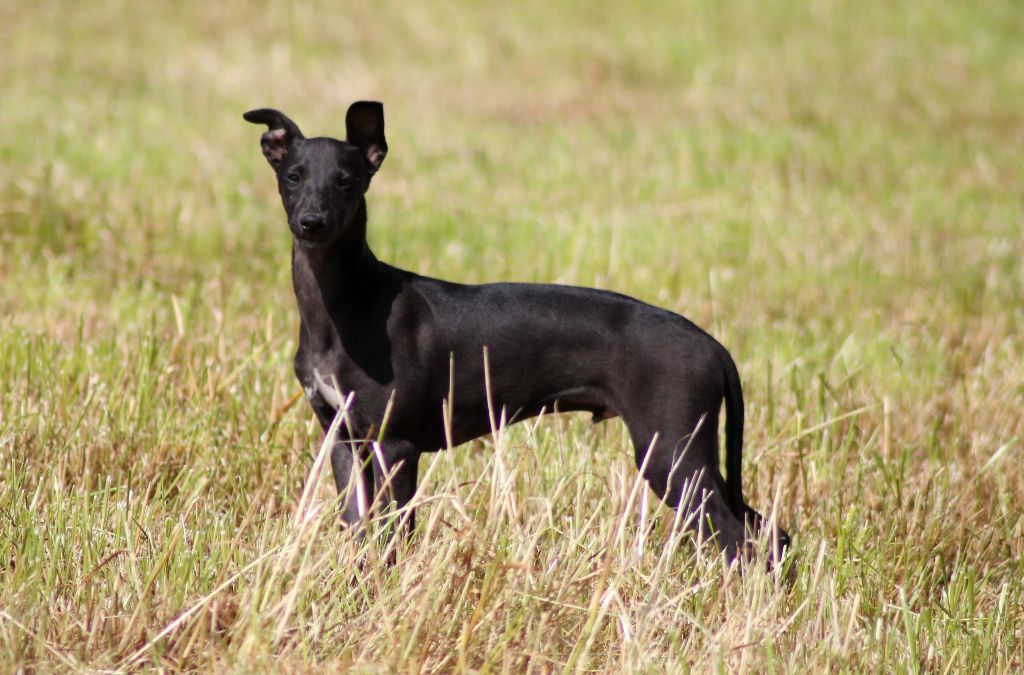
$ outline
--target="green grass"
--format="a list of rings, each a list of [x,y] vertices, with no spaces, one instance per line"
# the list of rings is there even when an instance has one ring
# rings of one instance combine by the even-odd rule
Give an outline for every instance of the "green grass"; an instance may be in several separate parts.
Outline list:
[[[0,662],[5,670],[467,670],[1012,672],[1024,668],[1024,421],[1024,11],[1019,3],[734,2],[426,4],[380,2],[336,9],[333,3],[69,3],[41,0],[0,7],[0,497]],[[746,494],[796,535],[790,585],[758,570],[740,576],[674,530],[672,514],[638,488],[627,436],[618,420],[592,429],[581,415],[521,425],[424,462],[418,533],[389,568],[378,544],[347,541],[330,512],[332,481],[313,469],[321,438],[290,371],[298,327],[288,271],[289,237],[255,128],[240,119],[249,107],[280,106],[310,134],[341,135],[347,104],[362,97],[384,100],[391,152],[369,195],[371,243],[379,257],[402,267],[460,281],[553,281],[615,289],[683,313],[721,338],[739,362],[747,399]]]

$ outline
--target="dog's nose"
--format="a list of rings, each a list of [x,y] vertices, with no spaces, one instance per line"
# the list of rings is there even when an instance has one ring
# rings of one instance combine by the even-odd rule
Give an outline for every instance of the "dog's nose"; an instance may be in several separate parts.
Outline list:
[[[299,224],[302,229],[307,232],[315,232],[324,229],[326,225],[326,217],[322,214],[308,214],[300,217]]]

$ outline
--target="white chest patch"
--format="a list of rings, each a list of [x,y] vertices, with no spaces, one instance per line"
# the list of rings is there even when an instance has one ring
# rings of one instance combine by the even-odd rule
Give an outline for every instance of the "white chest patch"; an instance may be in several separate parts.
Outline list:
[[[342,399],[339,390],[331,383],[329,383],[323,379],[318,370],[314,369],[313,372],[316,390],[324,399],[330,407],[337,411],[341,408]],[[307,389],[307,398],[313,392]]]

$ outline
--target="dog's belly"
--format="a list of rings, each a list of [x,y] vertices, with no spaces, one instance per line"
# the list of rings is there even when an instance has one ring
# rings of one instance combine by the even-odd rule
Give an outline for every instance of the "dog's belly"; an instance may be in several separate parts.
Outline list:
[[[591,413],[593,423],[616,417],[617,413],[609,404],[609,396],[601,390],[586,386],[563,387],[555,390],[524,392],[538,381],[525,376],[521,378],[514,378],[510,387],[508,378],[491,377],[490,403],[483,381],[477,389],[470,388],[471,380],[467,381],[460,391],[457,382],[452,411],[452,440],[456,446],[492,432],[492,426],[513,424],[542,415],[555,413],[586,412]]]

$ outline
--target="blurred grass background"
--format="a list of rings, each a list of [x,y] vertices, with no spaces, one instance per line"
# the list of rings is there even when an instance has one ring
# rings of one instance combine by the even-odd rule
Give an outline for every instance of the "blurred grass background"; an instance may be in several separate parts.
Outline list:
[[[1024,477],[1019,469],[1024,395],[1024,163],[1024,6],[1014,2],[855,2],[447,3],[137,3],[104,0],[92,3],[10,2],[0,6],[0,598],[0,660],[18,666],[207,668],[314,667],[327,663],[389,669],[665,669],[1015,669],[1021,667]],[[610,288],[683,313],[724,341],[740,365],[747,397],[746,492],[755,507],[777,502],[779,518],[797,537],[796,583],[782,588],[761,577],[734,579],[723,616],[714,609],[722,581],[682,548],[665,599],[695,587],[693,605],[673,636],[627,640],[652,620],[630,601],[616,621],[520,598],[517,584],[482,592],[503,551],[533,540],[538,523],[520,512],[521,536],[460,484],[484,473],[498,447],[451,453],[424,492],[461,498],[477,519],[463,587],[481,601],[479,614],[424,591],[421,619],[393,618],[403,639],[363,623],[414,584],[418,567],[379,571],[363,607],[306,597],[269,632],[262,620],[281,583],[350,586],[351,560],[337,559],[255,578],[212,599],[181,639],[158,635],[168,622],[291,533],[287,526],[319,439],[306,407],[284,405],[298,389],[289,369],[297,325],[288,267],[289,235],[247,109],[269,105],[286,110],[308,135],[342,135],[347,104],[365,98],[384,101],[390,154],[369,195],[371,245],[379,257],[401,267],[458,281],[551,281]],[[510,432],[511,461],[526,462],[517,499],[543,503],[573,471],[629,477],[631,452],[620,426],[593,432],[573,417]],[[614,486],[582,477],[566,512],[614,521]],[[552,585],[589,560],[556,537],[530,555],[552,557]],[[444,567],[445,536],[423,536],[408,555]],[[593,579],[565,586],[580,608],[605,591]],[[418,622],[441,613],[446,623],[426,638]],[[214,622],[222,597],[232,597],[234,617]],[[595,635],[580,657],[581,625]],[[750,608],[754,594],[772,610],[763,615]],[[424,506],[451,521],[448,505]]]

